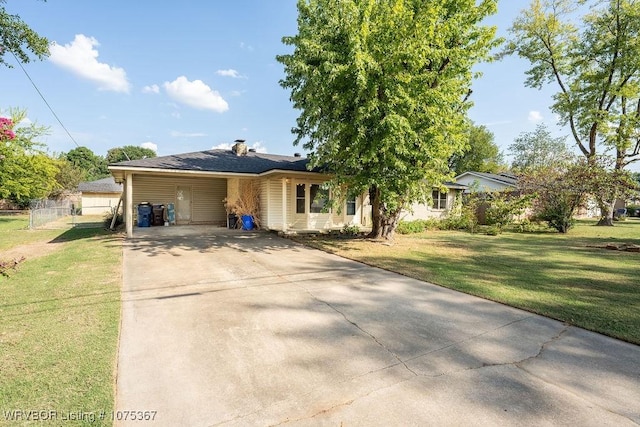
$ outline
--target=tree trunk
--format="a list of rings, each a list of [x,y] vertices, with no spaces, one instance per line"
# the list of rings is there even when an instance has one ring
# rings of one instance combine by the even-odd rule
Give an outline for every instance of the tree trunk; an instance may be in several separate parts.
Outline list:
[[[596,226],[613,226],[613,218],[615,203],[615,198],[612,202],[604,201],[598,201],[599,206],[601,211],[601,216]]]
[[[391,212],[387,211],[384,205],[380,201],[380,190],[376,187],[372,187],[369,191],[371,206],[372,204],[372,230],[369,236],[370,238],[379,239],[392,240],[399,221],[400,215],[402,210],[398,209],[397,211]]]

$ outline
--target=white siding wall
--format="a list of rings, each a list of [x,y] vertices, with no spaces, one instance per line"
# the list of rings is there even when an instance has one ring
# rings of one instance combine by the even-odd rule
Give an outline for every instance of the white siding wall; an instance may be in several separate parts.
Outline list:
[[[270,212],[271,208],[271,196],[269,193],[269,186],[270,180],[264,179],[259,181],[260,195],[260,216],[261,224],[262,228],[267,229],[271,229],[272,227],[271,220],[272,222],[272,216]]]
[[[263,211],[267,211],[268,219],[267,223],[267,228],[277,230],[283,230],[283,220],[284,222],[283,214],[284,210],[282,204],[283,199],[282,194],[282,179],[270,179],[262,181],[262,195],[261,195],[265,202],[261,205]]]
[[[82,206],[82,215],[102,215],[111,212],[111,209],[116,207],[120,198],[120,193],[84,193],[81,200]]]
[[[356,214],[351,216],[346,215],[346,203],[339,214],[335,208],[333,211],[325,213],[309,213],[309,186],[312,184],[321,184],[321,181],[292,180],[287,186],[287,218],[288,228],[302,230],[323,230],[340,228],[348,224],[354,224],[362,226],[370,226],[370,221],[371,209],[368,205],[368,195],[360,196],[356,198]],[[307,212],[304,214],[296,214],[296,185],[303,182],[306,186],[307,196],[305,200],[305,207]]]
[[[226,179],[211,178],[167,177],[163,176],[133,175],[133,199],[134,219],[137,213],[137,205],[142,202],[148,202],[152,204],[161,204],[176,203],[175,196],[176,186],[190,186],[192,203],[192,223],[208,223],[222,225],[226,225],[226,212],[222,201],[227,195],[227,186]]]
[[[410,221],[419,219],[442,218],[446,217],[451,209],[454,205],[456,200],[456,190],[448,191],[447,198],[447,209],[443,210],[435,210],[429,205],[418,203],[412,205],[411,211],[404,211],[401,215],[400,219],[404,221]]]

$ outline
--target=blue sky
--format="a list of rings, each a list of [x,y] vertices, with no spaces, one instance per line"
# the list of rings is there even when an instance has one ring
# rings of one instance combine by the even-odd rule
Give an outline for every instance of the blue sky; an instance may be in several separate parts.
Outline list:
[[[17,14],[36,31],[54,43],[50,59],[25,64],[26,70],[78,144],[104,156],[109,148],[126,145],[143,145],[157,150],[159,156],[228,146],[236,139],[246,139],[249,146],[274,154],[291,154],[304,150],[291,144],[294,138],[290,131],[298,114],[289,101],[289,93],[277,84],[283,76],[283,69],[274,57],[289,50],[280,42],[283,36],[296,34],[296,0],[259,0],[162,2],[146,0],[79,1],[75,0],[9,0],[5,6],[10,13]],[[546,122],[556,135],[569,135],[566,130],[556,129],[554,116],[549,110],[551,90],[540,91],[523,86],[527,63],[517,58],[508,58],[499,62],[478,66],[485,75],[474,83],[472,118],[476,123],[485,125],[494,133],[496,142],[504,152],[520,133],[534,130],[537,123]],[[50,134],[42,139],[53,153],[67,152],[76,146],[56,120],[20,68],[0,68],[0,108],[17,107],[27,109],[30,120],[50,127]],[[497,25],[501,36],[528,1],[499,0],[499,13],[487,20],[488,24]],[[13,57],[5,57],[15,65]]]

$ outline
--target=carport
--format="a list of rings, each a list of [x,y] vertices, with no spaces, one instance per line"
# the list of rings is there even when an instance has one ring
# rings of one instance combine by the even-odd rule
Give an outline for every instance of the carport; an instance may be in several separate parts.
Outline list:
[[[124,213],[128,238],[133,236],[137,205],[144,202],[154,205],[173,203],[178,225],[199,224],[226,226],[228,213],[253,216],[263,229],[283,231],[294,230],[321,230],[340,229],[346,225],[369,226],[370,209],[368,194],[350,195],[341,209],[324,209],[329,197],[329,189],[324,185],[331,177],[321,171],[308,169],[309,161],[299,154],[292,156],[273,155],[249,150],[243,142],[237,142],[231,150],[218,149],[122,162],[108,166],[117,183],[124,183]]]

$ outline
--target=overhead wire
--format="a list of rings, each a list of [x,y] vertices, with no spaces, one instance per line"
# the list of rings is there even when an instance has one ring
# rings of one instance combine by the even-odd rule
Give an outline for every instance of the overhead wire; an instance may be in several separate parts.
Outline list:
[[[33,86],[36,91],[42,99],[53,115],[63,129],[76,146],[79,148],[80,146],[62,122],[58,116],[44,96],[35,83],[20,61],[16,56],[13,51],[7,49],[12,55],[26,76]]]

